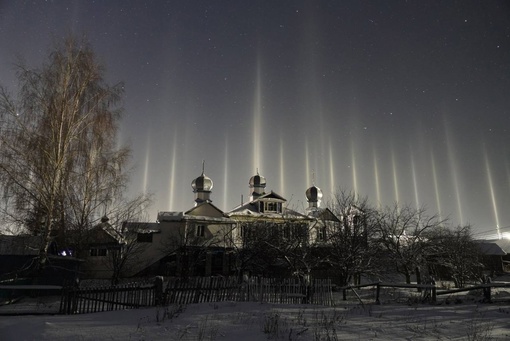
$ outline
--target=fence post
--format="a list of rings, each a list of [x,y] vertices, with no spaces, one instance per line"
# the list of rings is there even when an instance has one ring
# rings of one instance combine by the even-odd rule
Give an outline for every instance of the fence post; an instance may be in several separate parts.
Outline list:
[[[62,290],[61,302],[60,307],[60,313],[63,314],[69,314],[70,312],[70,306],[71,306],[70,302],[71,300],[70,296],[70,291],[69,287],[64,287]]]
[[[344,287],[342,291],[343,291],[343,300],[346,301],[347,299],[347,293],[346,295],[347,289]]]
[[[263,293],[262,284],[263,286],[262,278],[260,277],[258,277],[259,289],[259,302],[262,303],[263,301]]]
[[[380,283],[377,283],[376,288],[376,302],[374,303],[379,304],[380,304],[380,299],[379,301],[380,293],[380,287],[381,287]]]
[[[158,306],[163,305],[164,303],[163,281],[163,277],[161,276],[156,276],[155,279],[155,305]]]
[[[489,276],[486,276],[484,282],[487,286],[483,289],[484,296],[484,300],[487,302],[491,302],[491,285],[490,287],[491,280]]]
[[[199,300],[201,292],[201,283],[202,285],[200,278],[197,278],[195,292],[193,299],[193,303],[199,303]]]
[[[432,291],[432,295],[431,299],[432,303],[435,303],[437,298],[436,288],[435,281],[433,284]]]

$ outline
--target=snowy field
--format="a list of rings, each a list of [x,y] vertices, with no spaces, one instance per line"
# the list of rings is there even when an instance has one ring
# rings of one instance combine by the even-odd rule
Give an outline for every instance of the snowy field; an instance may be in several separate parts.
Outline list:
[[[182,306],[171,305],[167,307],[76,315],[36,315],[0,316],[0,340],[211,340],[230,340],[234,341],[277,340],[510,340],[510,301],[490,304],[470,302],[462,303],[444,302],[433,305],[418,303],[414,304],[396,303],[377,305],[356,303],[349,301],[333,307],[306,305],[285,305],[232,302],[193,304]],[[55,303],[38,301],[34,303],[40,307],[41,311],[58,309]]]

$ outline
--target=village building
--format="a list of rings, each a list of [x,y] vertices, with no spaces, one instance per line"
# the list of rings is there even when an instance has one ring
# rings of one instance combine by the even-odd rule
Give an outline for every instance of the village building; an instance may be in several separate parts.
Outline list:
[[[184,277],[193,276],[227,275],[247,271],[255,271],[255,269],[244,269],[239,255],[256,246],[253,242],[255,236],[271,234],[272,241],[278,243],[279,238],[287,238],[299,239],[307,243],[327,242],[328,231],[338,228],[343,218],[338,218],[330,209],[321,207],[322,190],[313,185],[305,191],[309,206],[303,214],[287,207],[287,199],[273,191],[266,191],[266,179],[257,172],[249,181],[250,196],[248,201],[241,204],[228,212],[224,212],[213,204],[211,197],[213,182],[202,169],[202,174],[192,181],[191,186],[195,195],[194,206],[185,212],[162,211],[158,213],[157,221],[152,223],[127,223],[125,229],[132,235],[136,235],[136,244],[144,246],[137,251],[136,260],[124,272],[124,276],[139,276],[153,274]]]
[[[274,191],[266,191],[266,179],[258,173],[249,179],[250,199],[230,211],[224,212],[213,204],[211,197],[213,182],[202,169],[202,174],[192,181],[191,185],[195,198],[193,207],[183,212],[167,211],[159,212],[156,222],[126,222],[121,229],[122,238],[113,234],[106,220],[94,229],[96,234],[101,236],[95,243],[91,243],[83,274],[87,277],[96,277],[109,278],[118,266],[112,265],[116,257],[121,267],[122,276],[126,277],[154,275],[177,276],[181,277],[196,276],[227,275],[241,271],[255,269],[243,269],[239,259],[239,253],[253,246],[250,242],[254,236],[270,232],[276,241],[280,238],[299,238],[307,242],[316,242],[321,239],[326,240],[326,232],[341,221],[330,209],[320,207],[322,192],[318,187],[312,186],[305,192],[309,206],[303,214],[287,207],[287,200]]]
[[[353,219],[353,217],[338,217],[328,208],[321,208],[322,191],[314,185],[308,188],[305,193],[309,206],[301,213],[288,207],[287,200],[281,195],[271,190],[266,191],[266,179],[258,172],[248,180],[250,199],[226,213],[214,205],[211,198],[213,183],[202,168],[202,173],[190,183],[195,197],[193,206],[186,211],[159,211],[156,222],[125,222],[120,226],[112,226],[105,215],[100,223],[81,236],[77,245],[69,245],[67,250],[54,251],[60,255],[80,259],[79,278],[101,278],[108,279],[126,277],[138,277],[158,275],[180,277],[226,275],[247,273],[260,273],[260,269],[244,266],[243,257],[258,251],[256,242],[257,238],[264,237],[276,247],[285,240],[294,240],[304,245],[327,246],[328,235],[341,226],[344,219]],[[278,258],[266,259],[274,273],[281,273],[284,265],[278,263]],[[35,250],[31,250],[30,257],[35,256]]]

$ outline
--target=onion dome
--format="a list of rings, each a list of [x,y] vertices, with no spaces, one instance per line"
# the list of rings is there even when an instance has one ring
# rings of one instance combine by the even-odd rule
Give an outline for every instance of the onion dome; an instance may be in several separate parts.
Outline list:
[[[314,185],[311,186],[311,187],[306,190],[306,197],[309,204],[309,206],[307,209],[308,212],[313,212],[318,210],[320,206],[321,201],[323,194],[320,188],[319,188]]]
[[[257,169],[257,174],[251,177],[249,181],[250,188],[251,187],[265,187],[266,185],[266,181],[265,177],[259,175],[258,171]]]
[[[265,194],[264,190],[266,186],[266,181],[265,177],[259,175],[258,168],[257,170],[257,174],[251,177],[249,181],[249,186],[251,190],[251,201],[252,201],[260,196]]]
[[[314,185],[311,186],[311,187],[306,190],[306,197],[308,202],[320,202],[323,196],[323,194],[320,188],[319,188]]]
[[[210,192],[213,187],[213,181],[207,176],[202,172],[202,174],[198,177],[192,181],[191,185],[193,189],[194,192]]]
[[[192,181],[191,185],[195,194],[195,206],[202,203],[207,202],[211,202],[210,195],[211,191],[213,187],[213,182],[210,178],[205,175],[204,170],[205,166],[205,162],[203,162],[202,173],[201,175]]]

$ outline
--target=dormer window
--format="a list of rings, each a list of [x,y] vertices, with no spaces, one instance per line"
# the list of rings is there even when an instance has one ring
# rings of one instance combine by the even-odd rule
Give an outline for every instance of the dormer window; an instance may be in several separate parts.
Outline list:
[[[273,202],[269,201],[271,202],[260,202],[260,212],[262,213],[266,212],[277,213],[281,213],[282,211],[282,204],[279,202]]]

